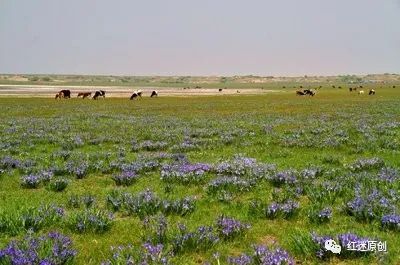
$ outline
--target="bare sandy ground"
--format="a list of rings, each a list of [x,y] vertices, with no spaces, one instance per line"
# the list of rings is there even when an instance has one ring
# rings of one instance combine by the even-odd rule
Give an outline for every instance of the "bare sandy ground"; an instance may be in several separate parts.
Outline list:
[[[0,96],[3,97],[9,96],[10,97],[54,97],[57,92],[63,89],[69,89],[72,93],[72,97],[76,97],[78,92],[93,92],[97,90],[106,90],[106,97],[129,97],[135,91],[139,90],[143,91],[143,97],[149,96],[153,90],[157,90],[160,96],[194,96],[221,95],[244,94],[257,94],[277,92],[282,92],[279,90],[255,89],[250,88],[240,89],[224,89],[220,92],[218,88],[201,88],[197,89],[193,88],[187,89],[175,87],[148,87],[144,88],[134,87],[102,87],[98,86],[94,87],[84,86],[51,86],[31,85],[27,86],[23,85],[0,85]]]

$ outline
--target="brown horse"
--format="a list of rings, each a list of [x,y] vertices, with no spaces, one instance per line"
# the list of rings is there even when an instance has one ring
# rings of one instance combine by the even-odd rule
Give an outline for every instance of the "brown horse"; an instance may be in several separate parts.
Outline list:
[[[84,99],[91,96],[92,93],[90,92],[79,92],[77,97],[83,96],[81,97]]]

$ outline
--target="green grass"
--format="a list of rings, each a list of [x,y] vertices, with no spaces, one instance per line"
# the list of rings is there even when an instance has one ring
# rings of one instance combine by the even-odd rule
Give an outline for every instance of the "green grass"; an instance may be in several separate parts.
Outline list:
[[[388,122],[400,122],[400,90],[385,87],[377,90],[377,96],[351,94],[346,90],[323,89],[314,97],[299,97],[290,92],[256,95],[209,96],[195,97],[160,97],[155,99],[145,98],[139,101],[111,98],[96,101],[92,100],[83,101],[75,99],[58,101],[40,98],[0,98],[0,138],[3,143],[15,143],[14,147],[0,151],[0,156],[9,155],[22,159],[30,158],[37,161],[40,166],[47,167],[52,164],[51,154],[62,148],[62,142],[78,135],[84,139],[85,145],[73,148],[71,152],[93,156],[111,151],[113,158],[120,148],[124,148],[128,161],[134,161],[138,154],[130,151],[131,139],[146,140],[162,140],[172,143],[179,143],[187,131],[215,131],[217,135],[205,137],[214,144],[186,153],[191,161],[214,163],[232,158],[235,153],[255,158],[260,162],[275,163],[279,169],[293,168],[301,170],[309,165],[344,168],[358,158],[379,157],[392,167],[400,168],[399,150],[365,144],[369,140],[355,129],[360,122],[375,125]],[[257,243],[270,244],[274,242],[289,251],[296,259],[304,264],[318,264],[322,262],[316,259],[312,253],[302,253],[294,243],[293,236],[297,234],[306,235],[312,231],[335,234],[351,231],[366,236],[387,240],[389,252],[383,263],[396,264],[400,255],[400,241],[399,232],[382,231],[377,223],[361,223],[341,212],[340,208],[345,201],[340,198],[334,206],[334,216],[329,224],[316,225],[309,222],[306,209],[313,207],[306,196],[300,197],[301,207],[299,215],[291,220],[271,220],[251,217],[247,213],[248,203],[256,198],[271,202],[272,184],[263,181],[252,191],[238,195],[230,203],[223,203],[207,195],[202,184],[187,186],[174,184],[172,196],[164,193],[165,184],[160,180],[159,172],[152,172],[131,186],[118,188],[130,192],[139,192],[149,188],[161,196],[179,198],[189,195],[198,197],[196,211],[185,217],[169,216],[168,220],[172,224],[183,221],[193,228],[205,224],[212,224],[221,213],[225,214],[250,223],[252,227],[244,236],[228,242],[219,244],[215,248],[205,251],[185,253],[172,259],[178,264],[200,264],[206,260],[212,260],[212,254],[218,251],[224,256],[235,255],[250,249],[251,244]],[[105,196],[116,187],[109,174],[93,173],[81,180],[74,179],[63,192],[53,192],[43,187],[33,190],[20,188],[19,176],[22,174],[14,170],[0,175],[0,210],[11,212],[23,207],[34,206],[53,202],[65,205],[72,194],[88,194],[96,195],[98,207],[105,207]],[[110,231],[103,234],[75,234],[64,225],[57,224],[44,230],[59,230],[72,237],[78,255],[75,260],[77,264],[98,264],[110,256],[110,246],[132,243],[139,244],[142,232],[139,218],[118,214]],[[328,148],[320,146],[283,146],[280,137],[303,130],[307,132],[300,137],[309,137],[311,129],[319,128],[329,124],[330,130],[346,130],[350,140],[336,148]],[[340,260],[332,259],[326,264],[378,264],[378,258],[373,255],[366,258]],[[233,136],[233,142],[227,145],[220,143],[219,134],[228,134],[240,131],[246,134]],[[393,142],[400,142],[400,129],[390,130],[388,137]],[[88,144],[89,140],[106,136],[106,141],[96,145]],[[0,248],[13,238],[6,234],[0,236]],[[334,156],[339,165],[324,163],[324,158]],[[273,125],[272,133],[264,132],[263,125]],[[54,136],[55,142],[49,142],[49,134]],[[16,129],[12,132],[6,131],[11,127]],[[45,136],[35,138],[36,133]]]

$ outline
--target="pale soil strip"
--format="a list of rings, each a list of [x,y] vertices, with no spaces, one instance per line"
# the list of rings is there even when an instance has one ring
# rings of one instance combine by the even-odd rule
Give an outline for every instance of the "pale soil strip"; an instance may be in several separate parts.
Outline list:
[[[54,97],[57,92],[63,89],[70,89],[72,93],[72,97],[76,97],[78,92],[93,92],[101,89],[106,91],[106,97],[129,97],[134,91],[139,90],[143,91],[143,96],[145,97],[150,96],[152,90],[157,90],[160,96],[198,96],[202,95],[207,96],[212,95],[255,94],[260,94],[278,92],[283,92],[280,90],[254,89],[250,88],[240,89],[223,89],[221,92],[216,88],[184,89],[175,87],[148,87],[144,88],[136,87],[103,87],[95,86],[97,87],[87,86],[48,86],[32,85],[28,86],[24,85],[0,85],[0,96],[17,97]]]

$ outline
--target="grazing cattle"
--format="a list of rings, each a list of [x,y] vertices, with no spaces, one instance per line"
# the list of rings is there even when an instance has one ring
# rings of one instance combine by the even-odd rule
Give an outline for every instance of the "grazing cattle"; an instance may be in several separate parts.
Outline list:
[[[239,89],[238,91],[237,89],[237,93],[240,93]]]
[[[339,85],[338,89],[342,89],[341,85],[340,87]]]
[[[394,86],[393,84],[393,88],[396,88],[395,84]]]
[[[94,101],[95,100],[99,97],[101,97],[105,98],[105,94],[106,92],[102,90],[98,90],[100,91],[96,91],[94,96],[93,97]]]
[[[218,91],[221,92],[224,90],[221,88],[219,88]]]
[[[194,87],[197,89],[201,89],[203,87],[199,86]]]
[[[59,99],[57,98],[61,99],[64,98],[66,99],[71,97],[71,91],[69,90],[63,90],[59,91],[56,95],[55,99]]]
[[[335,85],[332,85],[332,88],[335,88]]]
[[[353,90],[353,88],[351,87],[349,87],[349,91],[352,92]]]
[[[360,95],[364,94],[364,90],[360,90],[358,93],[358,95]]]
[[[357,91],[357,87],[355,87],[354,86],[353,91]]]
[[[91,96],[92,93],[90,92],[79,92],[77,97],[83,96],[81,97],[84,99]]]
[[[154,90],[153,90],[150,97],[158,97],[158,92]]]
[[[375,93],[376,93],[374,89],[370,89],[369,94],[370,95],[375,95]]]
[[[143,91],[140,90],[136,91],[131,95],[130,100],[132,100],[136,98],[141,98],[142,96],[142,92]]]
[[[131,95],[130,100],[132,100],[137,98],[140,96],[135,92]]]
[[[305,95],[306,94],[302,91],[298,90],[297,92],[296,90],[296,95],[301,96]]]
[[[287,88],[285,87],[287,86],[282,86],[283,89]]]
[[[315,95],[315,91],[314,91],[310,89],[306,89],[304,91],[303,89],[303,93],[306,95],[313,96]]]
[[[364,87],[361,85],[358,87],[362,89]]]

